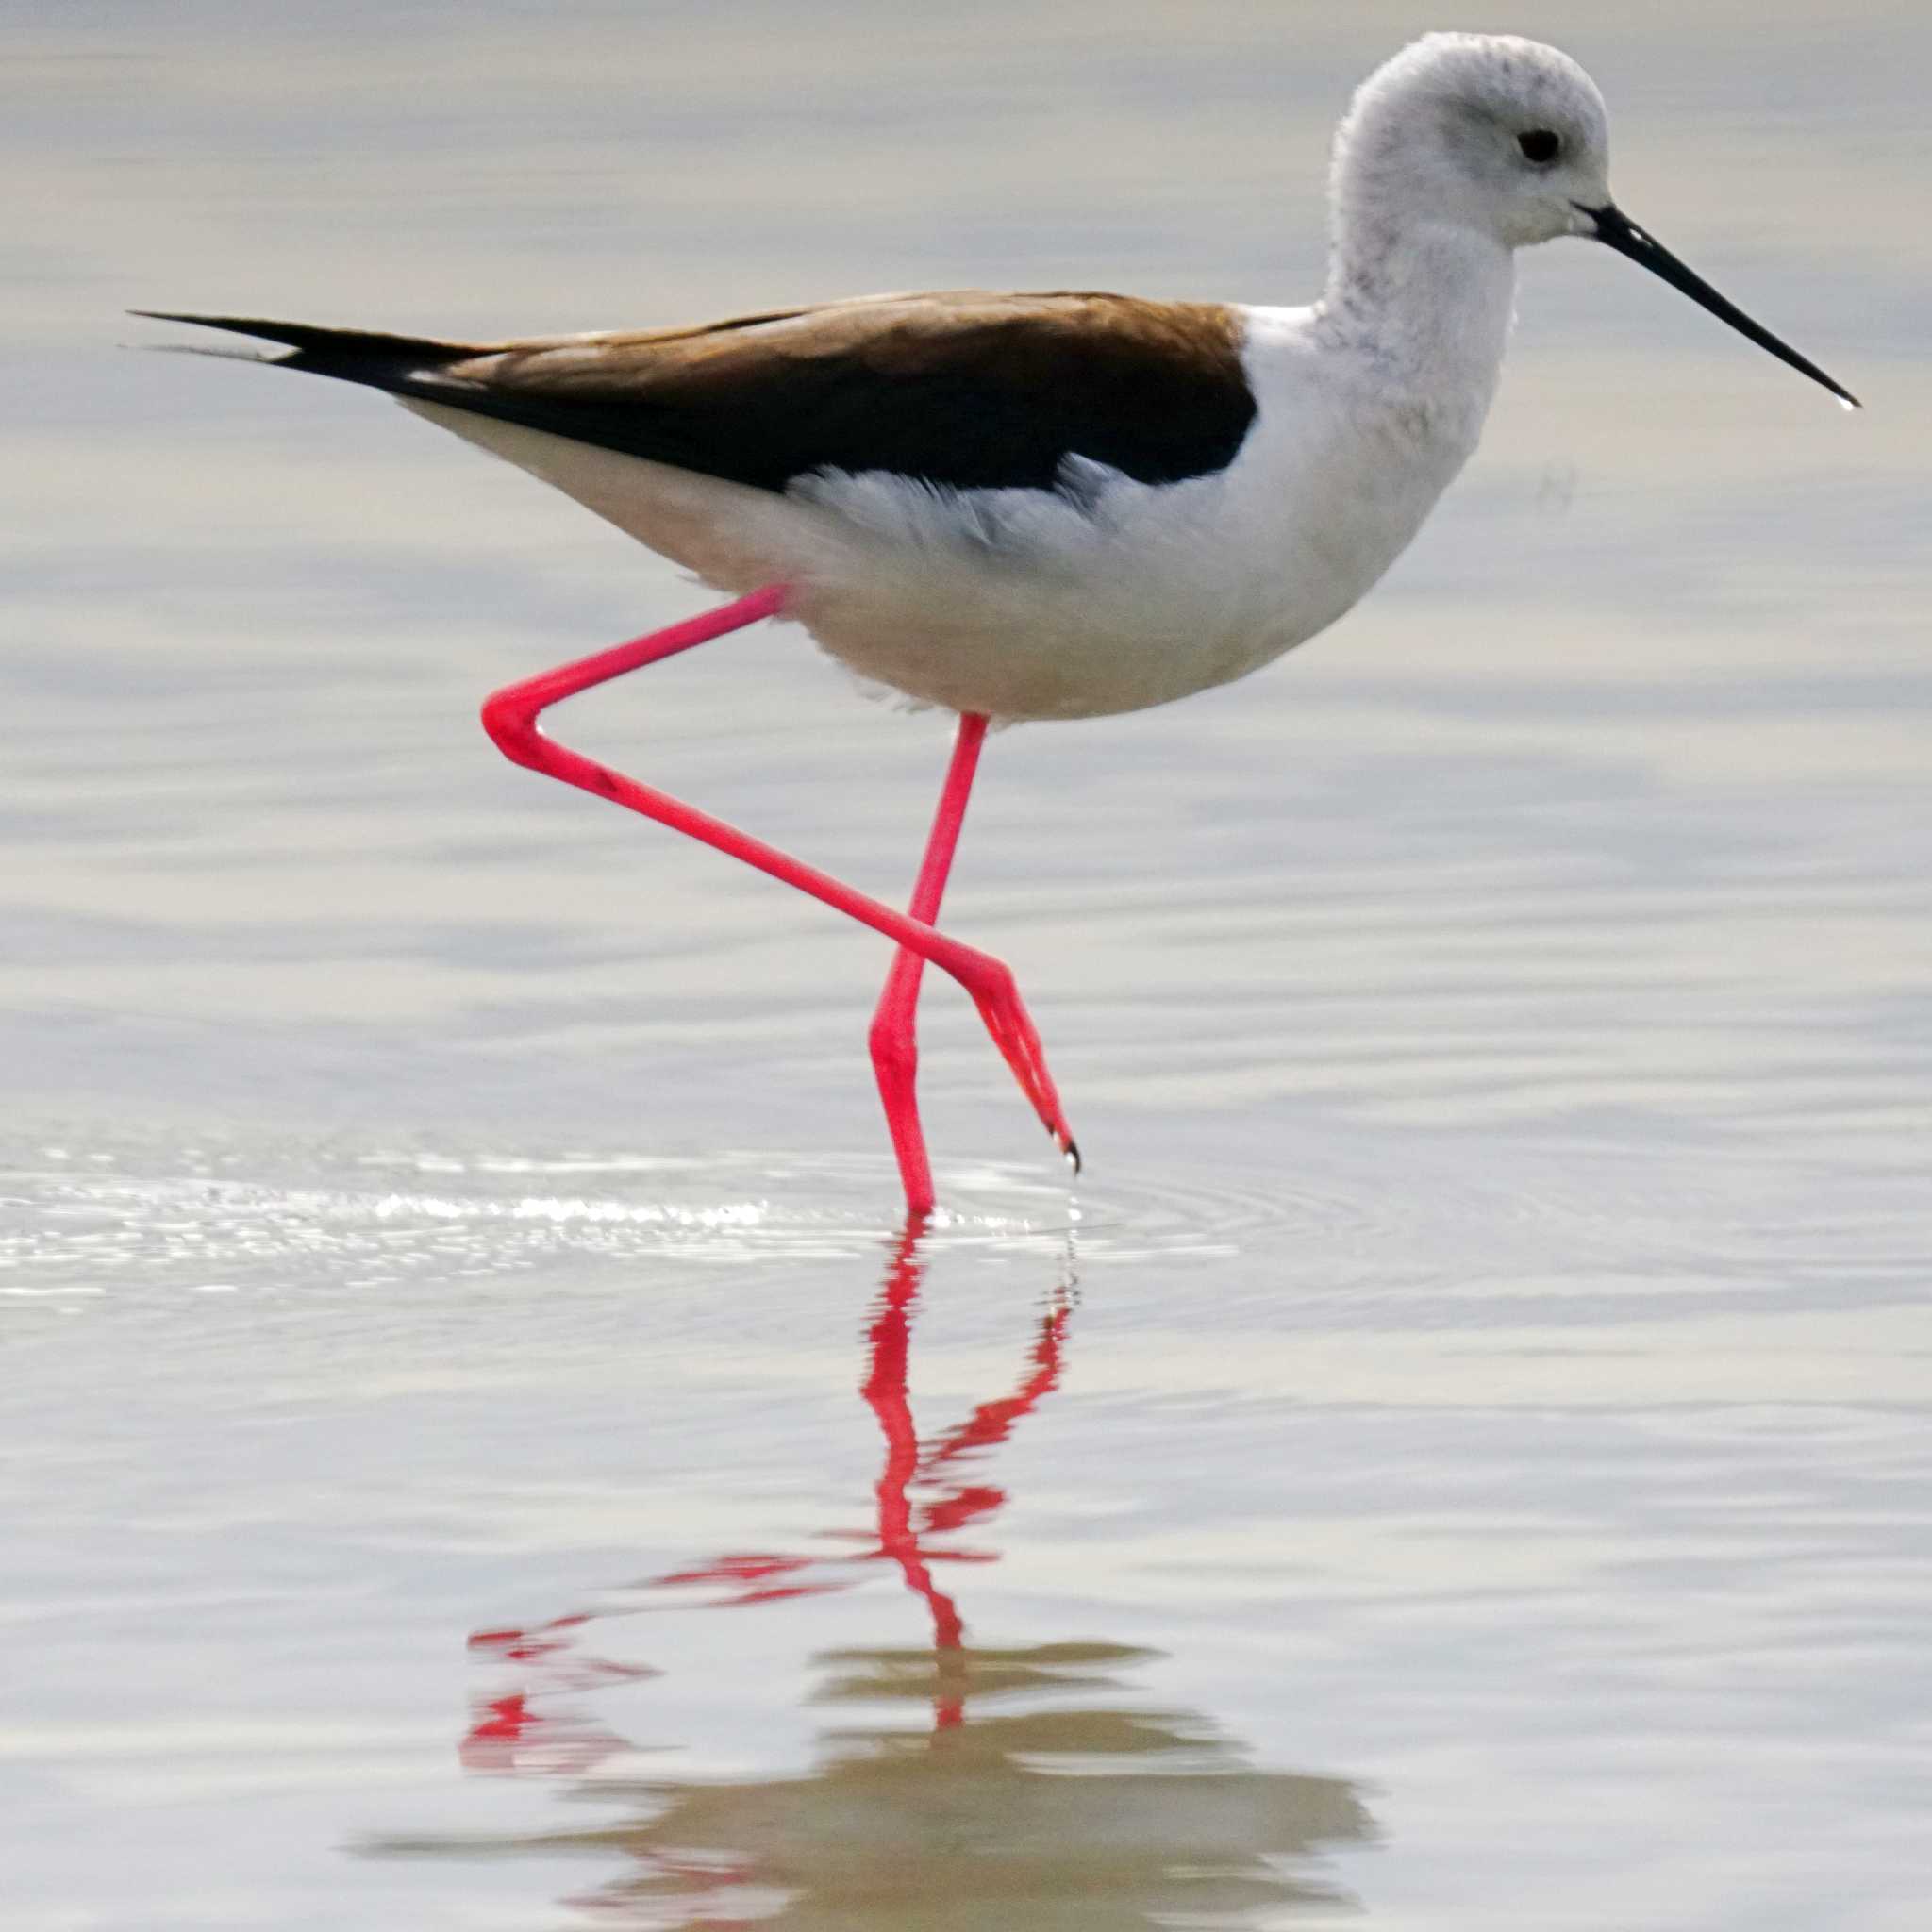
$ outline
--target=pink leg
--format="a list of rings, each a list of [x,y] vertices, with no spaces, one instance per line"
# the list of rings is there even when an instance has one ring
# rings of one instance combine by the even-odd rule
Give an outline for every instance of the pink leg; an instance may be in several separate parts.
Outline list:
[[[786,601],[784,586],[770,586],[708,613],[504,688],[485,700],[483,726],[510,760],[604,797],[728,854],[810,894],[879,932],[919,961],[929,961],[953,976],[971,995],[992,1039],[1050,1135],[1077,1167],[1077,1155],[1036,1032],[1005,963],[873,898],[702,811],[551,741],[537,726],[538,716],[552,704],[776,613]],[[968,727],[984,721],[965,720],[934,836],[937,846],[957,780],[958,794],[932,896],[935,908],[972,774],[973,758],[963,757]],[[936,861],[930,846],[918,889]]]
[[[916,1008],[924,961],[917,952],[902,947],[896,954],[869,1032],[871,1052],[909,1212],[922,1216],[932,1211],[935,1196],[916,1098]],[[955,747],[908,910],[911,918],[929,927],[936,924],[988,724],[984,715],[962,714]]]

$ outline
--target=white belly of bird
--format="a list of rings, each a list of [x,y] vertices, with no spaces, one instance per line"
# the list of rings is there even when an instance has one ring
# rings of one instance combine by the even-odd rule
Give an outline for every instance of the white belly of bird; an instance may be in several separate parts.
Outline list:
[[[1154,486],[1074,458],[1060,490],[941,491],[888,473],[818,473],[778,495],[421,401],[405,407],[530,471],[717,588],[738,594],[778,581],[791,588],[787,612],[858,676],[912,701],[1011,721],[1097,716],[1156,706],[1245,675],[1325,627],[1359,599],[1403,550],[1473,445],[1481,408],[1434,426],[1366,408],[1313,361],[1291,314],[1250,350],[1259,413],[1234,462],[1222,472]]]

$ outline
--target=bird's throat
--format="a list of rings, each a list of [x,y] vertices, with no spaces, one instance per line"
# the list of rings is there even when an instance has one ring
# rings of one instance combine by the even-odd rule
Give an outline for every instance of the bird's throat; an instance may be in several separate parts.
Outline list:
[[[1384,223],[1351,224],[1337,244],[1320,310],[1324,331],[1374,359],[1384,381],[1416,397],[1452,398],[1483,411],[1493,394],[1513,314],[1515,283],[1513,252],[1491,238],[1465,227],[1432,222]]]

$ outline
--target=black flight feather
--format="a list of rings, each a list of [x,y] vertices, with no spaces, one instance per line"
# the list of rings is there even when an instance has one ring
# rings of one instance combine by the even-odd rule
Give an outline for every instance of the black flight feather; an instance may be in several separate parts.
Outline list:
[[[1058,487],[1065,459],[1075,455],[1149,484],[1172,483],[1224,468],[1237,454],[1257,412],[1241,360],[1241,328],[1235,312],[1218,306],[1156,303],[1103,294],[998,295],[968,291],[933,296],[874,298],[735,320],[705,327],[478,345],[259,319],[135,311],[266,340],[291,352],[271,361],[774,491],[817,471],[888,472],[951,488]]]

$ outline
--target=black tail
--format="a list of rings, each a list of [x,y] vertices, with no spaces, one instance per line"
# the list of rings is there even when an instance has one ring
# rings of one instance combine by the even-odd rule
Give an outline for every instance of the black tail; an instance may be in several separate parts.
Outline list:
[[[253,360],[359,384],[406,400],[430,403],[625,454],[774,489],[782,488],[787,470],[774,480],[746,475],[735,455],[721,462],[714,449],[734,450],[741,437],[724,441],[716,430],[700,441],[680,428],[679,413],[650,398],[629,394],[622,382],[598,389],[504,380],[486,361],[512,347],[542,346],[542,340],[531,344],[467,343],[261,319],[137,310],[144,318],[191,324],[277,343],[288,353],[256,358],[238,351],[190,348],[187,352]],[[482,371],[464,368],[472,358],[485,360]]]
[[[425,377],[433,377],[452,363],[484,352],[483,346],[375,332],[275,321],[164,311],[133,310],[135,316],[200,325],[282,344],[293,353],[268,358],[275,365],[361,383],[393,393],[411,393]]]

